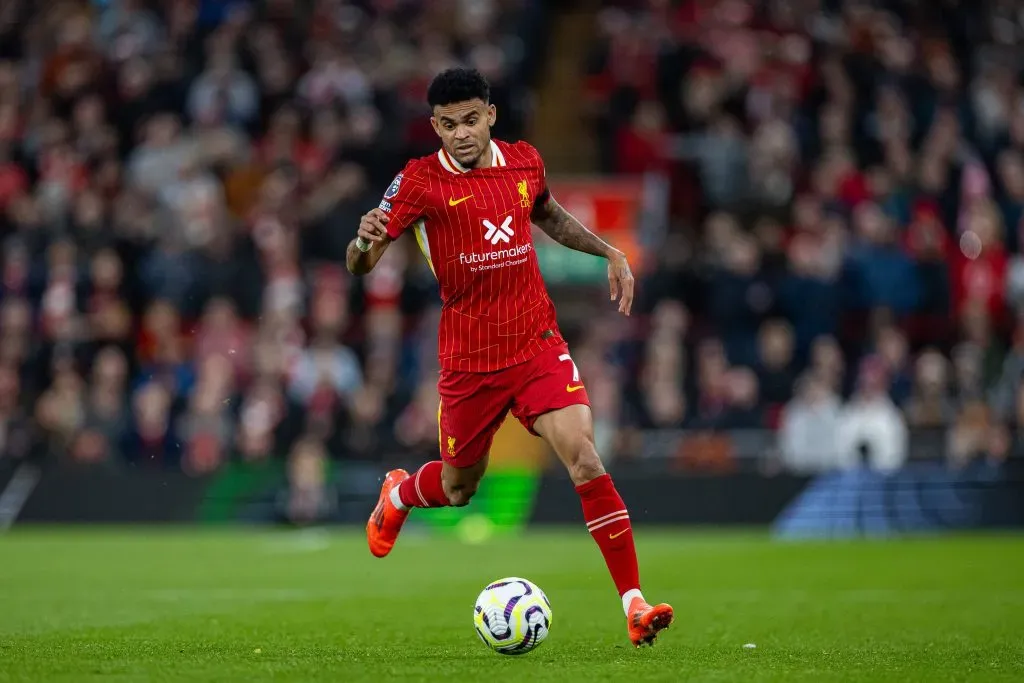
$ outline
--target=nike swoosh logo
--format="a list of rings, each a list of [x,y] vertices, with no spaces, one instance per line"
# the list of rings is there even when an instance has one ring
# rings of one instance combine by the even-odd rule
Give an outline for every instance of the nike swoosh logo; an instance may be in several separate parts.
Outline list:
[[[453,198],[449,198],[449,202],[448,203],[450,207],[456,206],[466,201],[475,195],[470,195],[465,197],[464,197],[457,200]]]
[[[570,385],[566,385],[566,390],[568,393],[572,393],[580,390],[584,388],[584,386],[582,385],[578,385],[574,386]]]
[[[383,501],[380,501],[377,506],[373,512],[371,519],[376,526],[378,531],[380,531],[383,525],[384,513],[384,508]]]
[[[609,534],[609,540],[613,540],[631,530],[628,528],[614,534]]]

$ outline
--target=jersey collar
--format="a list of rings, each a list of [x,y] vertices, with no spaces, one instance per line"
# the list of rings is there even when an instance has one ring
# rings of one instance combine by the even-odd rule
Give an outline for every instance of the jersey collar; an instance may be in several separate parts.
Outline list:
[[[460,164],[442,148],[438,152],[438,157],[443,168],[453,174],[463,174],[471,170],[464,167]],[[492,154],[492,167],[507,166],[506,161],[501,151],[493,139],[490,142]]]

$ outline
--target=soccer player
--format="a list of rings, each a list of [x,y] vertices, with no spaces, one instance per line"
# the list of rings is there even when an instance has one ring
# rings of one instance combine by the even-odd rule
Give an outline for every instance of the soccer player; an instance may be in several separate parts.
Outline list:
[[[466,506],[485,472],[492,439],[509,411],[533,434],[544,438],[567,468],[580,499],[587,527],[602,553],[626,612],[629,637],[635,646],[653,643],[658,633],[674,620],[669,604],[649,605],[641,594],[637,559],[628,512],[595,448],[588,394],[558,328],[554,308],[543,281],[532,241],[531,222],[565,247],[606,258],[611,295],[621,313],[629,316],[635,284],[625,255],[596,236],[559,205],[547,187],[543,162],[537,150],[526,142],[508,143],[490,137],[496,114],[485,78],[474,70],[456,68],[439,73],[428,88],[431,122],[442,144],[436,154],[410,161],[387,189],[379,206],[362,216],[357,235],[347,249],[347,267],[355,275],[370,273],[392,241],[411,230],[438,282],[443,305],[439,333],[439,460],[426,463],[412,476],[400,469],[388,472],[366,529],[371,554],[381,558],[390,552],[412,507]]]

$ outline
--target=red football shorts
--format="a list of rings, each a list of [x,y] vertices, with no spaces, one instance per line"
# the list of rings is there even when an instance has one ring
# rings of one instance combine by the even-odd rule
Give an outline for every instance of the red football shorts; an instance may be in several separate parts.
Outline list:
[[[510,411],[535,436],[534,423],[543,414],[577,404],[589,405],[589,399],[576,367],[569,354],[567,345],[563,344],[546,350],[528,361],[495,372],[479,373],[441,370],[438,386],[440,398],[439,413],[440,452],[442,460],[455,467],[468,467],[477,463],[488,454],[495,434]]]

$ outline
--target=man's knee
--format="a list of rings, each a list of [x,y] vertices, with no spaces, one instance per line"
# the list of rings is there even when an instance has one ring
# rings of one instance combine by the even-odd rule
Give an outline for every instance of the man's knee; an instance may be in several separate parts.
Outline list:
[[[597,478],[606,473],[596,448],[592,434],[588,432],[582,434],[574,453],[567,463],[568,472],[574,484],[579,485]]]
[[[445,485],[445,492],[450,504],[456,507],[461,507],[467,505],[477,490],[478,486],[477,482],[463,484]]]
[[[593,423],[589,407],[584,405],[575,405],[542,415],[535,423],[534,428],[548,443],[555,451],[567,470],[574,484],[579,485],[603,475],[605,471],[596,448],[593,432]]]
[[[464,476],[442,477],[442,481],[444,490],[449,502],[452,506],[459,507],[467,505],[478,490],[480,480],[477,476]]]

